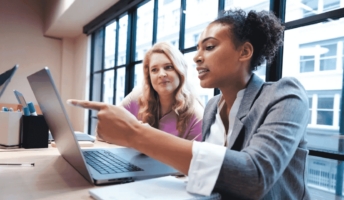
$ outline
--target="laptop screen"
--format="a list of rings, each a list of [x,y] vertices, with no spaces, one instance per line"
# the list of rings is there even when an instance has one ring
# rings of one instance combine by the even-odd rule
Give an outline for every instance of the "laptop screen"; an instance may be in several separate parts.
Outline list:
[[[16,71],[18,67],[18,65],[15,65],[13,68],[1,74],[0,75],[0,97],[1,97],[12,77]]]
[[[81,174],[88,180],[91,182],[93,182],[85,164],[83,156],[80,149],[79,145],[76,140],[73,129],[70,122],[60,97],[55,85],[52,77],[48,68],[47,67],[27,77],[28,80],[47,123],[55,141],[57,147],[60,153],[64,158],[68,162]]]

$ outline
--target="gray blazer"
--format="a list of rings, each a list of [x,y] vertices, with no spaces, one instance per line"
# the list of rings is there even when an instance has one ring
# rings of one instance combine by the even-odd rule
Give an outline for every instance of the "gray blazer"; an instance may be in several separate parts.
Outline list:
[[[271,83],[266,83],[261,79],[257,75],[253,74],[247,86],[235,120],[232,133],[221,169],[214,188],[214,191],[222,193],[223,199],[253,199],[276,200],[308,200],[310,198],[306,184],[306,166],[308,151],[306,147],[307,143],[305,139],[308,119],[308,99],[304,89],[300,82],[294,78],[283,78],[277,82]],[[211,99],[205,108],[202,128],[203,142],[210,133],[210,127],[214,122],[220,95]]]

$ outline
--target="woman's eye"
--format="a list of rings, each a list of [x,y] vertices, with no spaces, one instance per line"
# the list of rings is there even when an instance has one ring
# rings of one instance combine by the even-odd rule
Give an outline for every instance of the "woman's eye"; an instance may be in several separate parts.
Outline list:
[[[166,66],[165,69],[173,69],[173,66]]]
[[[211,50],[216,46],[208,46],[207,45],[206,50]]]
[[[151,69],[152,72],[156,72],[158,70],[156,69]]]

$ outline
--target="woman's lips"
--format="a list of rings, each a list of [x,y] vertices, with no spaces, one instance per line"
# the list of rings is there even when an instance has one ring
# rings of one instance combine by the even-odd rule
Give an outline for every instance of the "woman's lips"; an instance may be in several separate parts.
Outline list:
[[[169,83],[171,82],[169,81],[163,81],[158,84],[165,85]]]
[[[198,76],[199,79],[201,79],[205,77],[209,72],[209,70],[205,69],[202,69],[198,70],[199,75]]]

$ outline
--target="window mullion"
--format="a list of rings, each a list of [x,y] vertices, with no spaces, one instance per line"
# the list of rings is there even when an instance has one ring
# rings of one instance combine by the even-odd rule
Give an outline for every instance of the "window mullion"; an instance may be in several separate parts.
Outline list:
[[[128,26],[127,47],[127,62],[125,78],[125,96],[130,93],[134,85],[135,67],[135,60],[136,42],[137,22],[137,7],[133,8],[128,14],[128,21],[129,25]]]
[[[152,45],[154,45],[156,43],[157,39],[157,34],[158,26],[157,28],[158,24],[157,26],[158,22],[158,8],[159,0],[154,0],[153,18],[153,32]]]
[[[224,10],[225,6],[225,0],[219,0],[218,7],[218,13],[220,13]]]
[[[116,38],[115,55],[115,67],[118,65],[118,52],[119,42],[118,44],[119,40],[119,31],[120,33],[119,28],[120,28],[119,23],[119,18],[117,18],[116,23],[117,21],[116,28]],[[113,96],[113,105],[116,105],[116,95],[117,89],[116,85],[117,81],[117,69],[115,68],[114,70],[114,74],[113,89],[114,87]]]
[[[94,68],[93,64],[94,60],[94,53],[95,49],[94,45],[95,37],[95,33],[93,33],[91,37],[91,50],[90,55],[91,53],[90,66],[90,84],[89,88],[90,88],[89,96],[89,100],[92,101],[93,85],[93,72]],[[91,120],[92,111],[90,110],[88,110],[88,128],[87,132],[90,136],[91,134],[91,130],[92,118]]]
[[[102,50],[101,63],[101,69],[104,70],[104,66],[105,50],[105,26],[103,26],[102,29],[103,29],[102,32],[102,48],[103,46]],[[103,85],[104,81],[104,71],[102,71],[101,76],[101,84],[100,82],[101,86],[100,97],[100,102],[104,101],[103,100],[103,91],[104,83]]]
[[[180,15],[180,26],[179,43],[179,50],[184,50],[185,40],[185,15],[184,11],[186,11],[186,0],[181,0]]]

